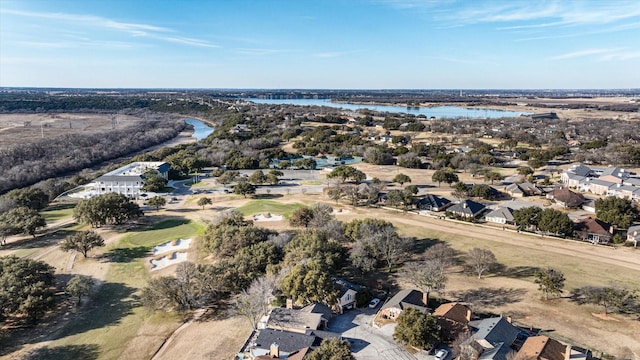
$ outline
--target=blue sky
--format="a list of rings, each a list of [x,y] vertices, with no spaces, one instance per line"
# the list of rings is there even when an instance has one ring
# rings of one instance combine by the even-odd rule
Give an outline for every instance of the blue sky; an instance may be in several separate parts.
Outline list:
[[[214,0],[203,1],[187,0],[0,0],[0,86],[158,88],[453,89],[640,88],[640,1],[592,0],[588,1],[500,0],[437,1],[423,0]]]

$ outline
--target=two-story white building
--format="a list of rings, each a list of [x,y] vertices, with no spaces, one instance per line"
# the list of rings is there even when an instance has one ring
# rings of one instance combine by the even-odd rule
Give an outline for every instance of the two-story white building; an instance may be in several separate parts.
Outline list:
[[[144,193],[141,189],[144,185],[145,181],[144,174],[155,169],[163,178],[167,179],[170,166],[167,162],[134,162],[105,174],[94,180],[90,185],[93,195],[101,195],[111,193],[116,193],[124,195],[130,198],[137,198]]]

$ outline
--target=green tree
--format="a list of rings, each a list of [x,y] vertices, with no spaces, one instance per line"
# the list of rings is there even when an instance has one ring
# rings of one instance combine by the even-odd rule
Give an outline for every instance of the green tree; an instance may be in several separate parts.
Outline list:
[[[432,344],[438,342],[442,339],[441,330],[436,318],[429,314],[424,314],[414,308],[405,308],[398,318],[396,327],[393,336],[394,340],[406,345],[421,349],[426,349]]]
[[[582,302],[594,304],[602,306],[606,315],[612,312],[616,312],[620,313],[637,311],[637,300],[638,298],[637,291],[619,287],[615,285],[609,285],[611,286],[599,287],[592,287],[590,286],[579,289],[576,292]]]
[[[342,182],[346,182],[347,179],[350,179],[356,182],[359,182],[365,179],[366,177],[365,173],[350,166],[346,165],[339,165],[330,172],[326,177],[330,179],[337,178],[341,179]]]
[[[392,182],[397,183],[399,183],[402,187],[404,183],[411,183],[411,178],[408,176],[402,173],[398,173],[393,179]]]
[[[30,209],[38,211],[44,209],[48,205],[49,201],[49,197],[42,189],[33,187],[31,188],[16,189],[7,193],[4,197],[14,200],[17,205],[26,207]]]
[[[68,281],[66,288],[66,292],[71,295],[78,297],[77,305],[80,305],[83,296],[89,294],[94,284],[94,281],[91,277],[82,275],[77,275],[72,278]]]
[[[166,205],[166,199],[163,197],[159,196],[155,196],[147,200],[148,205],[156,207],[156,210],[158,210],[165,205]]]
[[[204,197],[198,198],[197,205],[202,207],[203,211],[206,205],[210,205],[212,204],[212,200],[210,198]]]
[[[46,226],[46,221],[37,211],[23,206],[21,206],[0,214],[0,231],[2,234],[3,238],[9,235],[21,234],[26,234],[31,235],[35,238],[37,230]]]
[[[274,235],[274,232],[265,228],[255,227],[252,221],[245,220],[239,212],[234,212],[225,216],[216,223],[208,225],[202,237],[202,243],[205,249],[221,258],[230,257],[236,254],[241,248],[262,242],[267,241],[270,235]]]
[[[248,177],[247,180],[249,183],[257,185],[267,182],[267,178],[263,172],[261,171],[263,170],[257,170]]]
[[[74,250],[82,253],[85,258],[87,257],[88,251],[96,247],[101,247],[105,245],[104,240],[100,235],[92,231],[80,231],[66,237],[61,244],[61,249],[64,251],[69,251]]]
[[[453,183],[458,182],[459,180],[458,176],[452,170],[448,169],[444,170],[436,170],[432,176],[432,181],[438,182],[438,187],[443,182],[444,182],[450,185]]]
[[[548,208],[543,210],[540,214],[540,218],[538,222],[538,226],[540,230],[544,231],[565,236],[570,234],[573,232],[574,224],[568,216],[568,215],[558,210]]]
[[[313,259],[306,262],[294,266],[288,274],[283,278],[282,285],[282,290],[284,294],[290,297],[295,301],[304,304],[308,304],[314,302],[320,302],[326,304],[336,304],[338,291],[333,285],[332,274],[329,268],[328,268],[317,259]]]
[[[241,195],[245,198],[249,195],[255,194],[256,190],[255,186],[254,186],[247,181],[242,181],[238,183],[237,183],[235,187],[234,188],[234,193],[237,194]]]
[[[454,188],[453,195],[458,198],[461,199],[466,198],[469,194],[469,187],[463,182],[456,182],[454,186]]]
[[[485,184],[474,184],[468,192],[469,195],[473,197],[477,197],[485,199],[491,199],[492,197],[492,191],[491,187]]]
[[[216,179],[221,184],[226,185],[236,181],[239,176],[239,172],[237,171],[226,171]]]
[[[156,193],[163,192],[167,184],[167,180],[156,170],[146,172],[143,176],[144,180],[144,185],[141,190],[149,192],[154,192]]]
[[[515,223],[518,224],[521,229],[532,227],[537,227],[542,209],[538,207],[534,206],[530,206],[519,209],[514,210],[513,214]]]
[[[35,320],[39,318],[54,305],[54,286],[55,282],[54,273],[54,268],[43,262],[25,258],[19,258],[15,256],[0,257],[0,320],[9,316],[17,316],[24,315],[30,320]]]
[[[152,278],[146,287],[142,289],[140,300],[144,306],[152,309],[161,310],[176,310],[180,311],[196,309],[204,306],[219,298],[222,292],[221,285],[221,280],[217,274],[219,270],[210,265],[195,264],[188,262],[179,263],[176,270],[176,276],[164,276]]]
[[[630,200],[616,197],[607,197],[603,199],[596,199],[595,204],[597,218],[621,228],[628,228],[633,222],[638,215],[637,209]]]
[[[341,340],[337,338],[329,338],[322,340],[321,345],[312,352],[304,358],[311,360],[353,360],[355,359],[350,350],[350,343],[345,340]]]
[[[519,175],[526,176],[530,175],[534,173],[534,171],[531,167],[527,166],[519,166],[517,170]]]
[[[541,271],[535,271],[535,283],[539,285],[539,290],[543,291],[545,301],[549,299],[549,294],[553,294],[559,296],[563,291],[564,286],[565,278],[563,273],[559,271],[554,269],[549,268]]]
[[[485,181],[491,181],[492,186],[493,184],[495,182],[493,181],[505,179],[504,178],[499,172],[493,171],[489,171],[484,174]]]
[[[138,217],[142,216],[143,214],[138,205],[132,202],[125,195],[114,193],[110,193],[93,197],[85,200],[81,200],[74,209],[74,217],[81,222],[90,224],[93,228],[109,224],[119,225]]]
[[[312,209],[308,207],[303,207],[295,210],[292,214],[289,219],[289,224],[294,227],[302,227],[307,228],[313,219],[314,214]]]

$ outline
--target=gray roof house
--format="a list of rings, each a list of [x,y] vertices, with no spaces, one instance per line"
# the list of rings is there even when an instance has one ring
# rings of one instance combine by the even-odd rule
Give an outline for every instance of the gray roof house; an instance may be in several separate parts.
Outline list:
[[[428,313],[427,301],[428,301],[426,293],[417,290],[407,289],[399,292],[383,305],[380,311],[382,315],[392,319],[397,318],[406,308],[413,308],[423,313]]]
[[[417,200],[416,204],[419,209],[424,210],[428,210],[437,212],[442,211],[451,205],[451,201],[443,197],[433,194],[429,194],[424,197]]]
[[[320,345],[322,340],[332,338],[341,338],[340,334],[327,331],[312,330],[308,330],[304,333],[300,333],[287,331],[268,329],[261,329],[255,340],[251,345],[251,354],[254,358],[263,355],[271,355],[276,358],[287,358],[291,355],[305,348],[314,348]]]
[[[468,218],[472,218],[476,217],[486,209],[485,205],[481,203],[466,199],[459,203],[452,206],[447,209],[447,211],[460,216]]]
[[[535,185],[529,182],[524,182],[520,183],[515,183],[511,184],[505,188],[505,191],[513,197],[522,197],[527,196],[542,195],[542,190]]]
[[[485,221],[502,224],[512,224],[514,219],[513,213],[513,209],[506,207],[498,207],[498,208],[485,215]]]
[[[500,316],[498,317],[488,318],[469,322],[469,326],[473,329],[473,334],[466,345],[478,354],[478,359],[489,360],[506,360],[508,355],[511,351],[511,346],[515,341],[520,331],[517,327],[513,326],[508,320]]]

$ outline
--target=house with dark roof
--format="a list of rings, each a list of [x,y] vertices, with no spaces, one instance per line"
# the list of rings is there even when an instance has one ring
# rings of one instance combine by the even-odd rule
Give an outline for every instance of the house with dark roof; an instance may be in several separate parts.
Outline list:
[[[506,319],[501,316],[500,317],[486,318],[469,322],[469,325],[472,330],[472,337],[463,344],[469,351],[474,352],[478,355],[478,359],[495,360],[506,360],[508,354],[512,351],[511,347],[521,331]]]
[[[567,346],[558,341],[545,336],[534,336],[532,337],[528,337],[520,349],[517,354],[519,358],[535,360],[565,360],[567,352]]]
[[[416,205],[419,210],[426,210],[433,211],[437,212],[442,211],[449,207],[451,205],[451,201],[443,197],[433,194],[429,194],[424,197],[417,200]]]
[[[557,203],[562,206],[566,208],[575,208],[580,206],[585,200],[583,195],[572,191],[567,188],[561,188],[553,191],[546,197],[552,199]]]
[[[485,215],[485,221],[490,222],[501,224],[513,224],[514,218],[513,213],[513,209],[506,207],[499,207]]]
[[[484,204],[467,199],[462,201],[457,204],[453,205],[446,210],[452,213],[461,217],[470,218],[474,218],[480,215],[486,208]]]
[[[610,242],[612,238],[614,230],[614,227],[610,224],[596,218],[588,218],[584,219],[577,223],[574,228],[574,232],[576,237],[584,241],[588,241],[597,244],[605,244]]]
[[[446,303],[441,305],[431,314],[436,317],[439,325],[440,325],[444,335],[450,340],[456,339],[460,333],[468,332],[468,324],[472,317],[472,313],[470,308],[462,304],[455,302],[451,303]]]
[[[325,328],[330,318],[322,313],[318,313],[311,311],[314,308],[306,307],[302,309],[278,308],[272,309],[270,313],[266,324],[266,328],[277,330],[281,330],[295,332],[304,333],[308,330],[317,330],[323,328]]]
[[[382,316],[391,319],[396,319],[406,308],[413,308],[423,313],[427,313],[428,311],[427,302],[428,304],[427,294],[417,290],[407,289],[399,292],[382,306],[380,312]]]
[[[314,349],[319,346],[323,339],[337,338],[342,339],[340,334],[327,331],[315,330],[308,330],[304,333],[286,331],[269,329],[261,329],[254,341],[250,346],[250,355],[255,358],[259,356],[269,355],[276,358],[287,358],[308,348]]]

